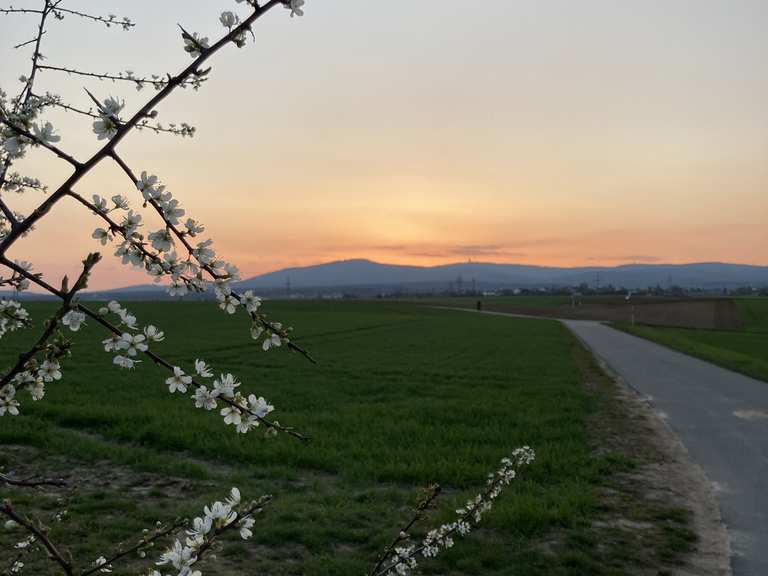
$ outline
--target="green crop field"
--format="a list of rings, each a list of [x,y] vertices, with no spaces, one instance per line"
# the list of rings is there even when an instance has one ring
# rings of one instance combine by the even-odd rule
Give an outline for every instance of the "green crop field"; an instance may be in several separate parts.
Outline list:
[[[749,332],[753,332],[768,333],[768,298],[765,297],[761,298],[740,298],[735,300],[740,311],[744,324],[744,331]]]
[[[572,300],[570,296],[564,295],[521,295],[517,296],[474,296],[456,297],[432,297],[420,299],[416,302],[430,305],[474,309],[478,300],[482,301],[484,309],[502,312],[513,312],[528,309],[539,308],[554,309],[571,306]]]
[[[313,438],[307,445],[287,436],[237,435],[217,414],[198,410],[189,398],[169,394],[162,369],[144,361],[134,372],[117,369],[99,344],[106,334],[92,322],[74,337],[74,355],[63,365],[64,379],[49,385],[45,399],[35,404],[22,392],[22,416],[0,418],[0,467],[24,475],[65,476],[67,489],[31,492],[1,487],[16,507],[52,523],[51,537],[81,558],[94,558],[160,520],[198,513],[204,504],[238,486],[246,497],[275,496],[254,529],[253,542],[228,544],[207,574],[253,573],[360,576],[397,531],[426,485],[438,481],[445,491],[427,524],[447,521],[458,504],[481,488],[485,475],[516,447],[527,443],[537,451],[537,461],[513,483],[479,531],[424,568],[427,574],[508,575],[622,574],[631,567],[656,570],[676,563],[692,542],[685,510],[646,499],[637,492],[638,480],[621,480],[649,455],[613,448],[628,421],[613,397],[613,384],[597,373],[590,358],[560,324],[552,321],[511,319],[424,308],[406,304],[338,302],[268,302],[269,315],[296,327],[295,338],[318,358],[317,367],[283,349],[265,353],[249,339],[246,318],[225,316],[211,303],[127,303],[143,324],[152,323],[164,329],[167,339],[152,349],[191,372],[194,358],[203,358],[217,371],[235,373],[247,391],[266,396],[276,407],[275,418]],[[31,329],[2,340],[0,366],[8,365],[35,333]],[[30,574],[56,573],[49,564],[29,558]],[[38,328],[51,304],[29,304]],[[0,567],[11,561],[7,546],[0,545]],[[148,560],[130,557],[130,568],[146,567]],[[65,507],[66,521],[52,522],[52,515]],[[15,535],[0,530],[0,543],[8,544]],[[646,526],[640,533],[626,528],[635,522]]]

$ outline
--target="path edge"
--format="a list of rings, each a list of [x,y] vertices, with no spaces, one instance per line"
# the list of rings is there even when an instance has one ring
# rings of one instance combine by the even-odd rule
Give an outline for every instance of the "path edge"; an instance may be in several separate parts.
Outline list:
[[[690,481],[699,487],[699,498],[693,498],[688,501],[693,515],[693,527],[698,537],[696,549],[690,556],[689,561],[694,567],[702,561],[714,566],[719,576],[732,576],[731,560],[732,552],[727,528],[722,519],[719,502],[713,486],[703,470],[691,457],[687,449],[678,436],[655,408],[650,400],[627,382],[612,368],[610,364],[570,327],[567,320],[559,321],[594,358],[601,370],[642,407],[647,414],[655,433],[664,438],[670,459],[679,465]]]

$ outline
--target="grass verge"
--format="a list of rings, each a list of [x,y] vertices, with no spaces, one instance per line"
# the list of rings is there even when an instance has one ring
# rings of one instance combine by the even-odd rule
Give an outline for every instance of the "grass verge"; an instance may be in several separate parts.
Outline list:
[[[626,332],[700,358],[760,380],[768,382],[768,332],[735,332],[714,330],[656,327],[618,323],[615,327]]]

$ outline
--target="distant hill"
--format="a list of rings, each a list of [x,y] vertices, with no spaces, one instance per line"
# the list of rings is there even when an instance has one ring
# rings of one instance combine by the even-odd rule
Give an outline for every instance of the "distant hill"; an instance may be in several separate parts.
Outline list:
[[[567,268],[509,264],[481,263],[465,263],[426,267],[382,264],[366,260],[347,260],[306,267],[290,268],[257,276],[239,283],[242,288],[265,289],[285,289],[288,280],[292,290],[315,288],[345,288],[369,286],[397,286],[427,289],[437,287],[447,288],[450,283],[462,283],[465,290],[474,282],[478,289],[573,286],[585,283],[593,287],[597,281],[602,286],[610,285],[634,288],[675,285],[690,288],[733,288],[741,286],[768,286],[768,267],[721,263],[670,264],[637,264],[612,267],[587,267]]]
[[[611,267],[580,267],[570,268],[471,262],[427,267],[376,263],[362,258],[302,267],[287,268],[246,279],[234,285],[240,290],[252,289],[264,295],[286,295],[288,283],[292,293],[314,294],[352,292],[358,294],[371,294],[394,291],[423,292],[469,289],[490,290],[509,288],[550,288],[586,285],[612,286],[634,289],[658,286],[676,286],[714,290],[726,288],[731,289],[748,286],[759,287],[768,286],[768,267],[722,263],[656,264],[636,264]],[[169,298],[162,287],[154,283],[117,289],[85,293],[83,298],[94,299],[122,298],[127,299],[148,299]],[[190,298],[204,298],[201,294]]]

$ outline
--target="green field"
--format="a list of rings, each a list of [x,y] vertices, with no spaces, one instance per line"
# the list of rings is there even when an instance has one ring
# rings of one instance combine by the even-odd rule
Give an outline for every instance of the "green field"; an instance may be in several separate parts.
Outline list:
[[[768,298],[764,297],[760,298],[743,298],[735,299],[744,323],[743,330],[747,332],[768,333]]]
[[[567,295],[521,295],[517,296],[493,296],[487,297],[483,296],[445,297],[434,297],[424,298],[415,302],[437,306],[441,306],[461,308],[475,308],[478,300],[482,301],[484,309],[502,312],[513,312],[521,310],[540,308],[545,309],[552,309],[571,306],[572,298]]]
[[[217,370],[236,373],[246,390],[267,397],[276,407],[275,418],[313,437],[307,445],[286,436],[266,440],[257,434],[241,436],[226,428],[218,415],[195,409],[190,399],[168,394],[164,371],[146,362],[133,372],[118,370],[99,344],[106,334],[93,324],[75,335],[74,356],[64,364],[64,380],[49,385],[45,400],[33,404],[23,392],[22,417],[0,419],[0,467],[27,474],[62,475],[70,482],[67,490],[31,493],[2,487],[16,507],[49,521],[55,510],[68,509],[68,521],[53,524],[52,539],[72,549],[76,558],[94,558],[156,521],[199,512],[204,502],[223,498],[233,484],[248,497],[269,493],[276,497],[255,527],[253,542],[229,544],[206,574],[242,573],[328,575],[361,575],[406,518],[422,487],[437,481],[446,489],[431,522],[450,519],[456,504],[477,491],[487,473],[514,448],[525,443],[535,448],[538,459],[508,490],[480,530],[425,568],[426,574],[507,575],[624,574],[630,568],[655,569],[674,564],[692,544],[684,509],[644,499],[636,481],[623,477],[649,457],[648,452],[625,450],[614,441],[632,433],[607,381],[561,325],[550,321],[512,319],[430,309],[404,304],[338,302],[268,302],[266,311],[296,328],[296,340],[311,350],[319,363],[316,367],[285,349],[264,353],[248,339],[246,318],[225,316],[211,303],[128,303],[142,323],[153,323],[165,330],[167,339],[153,349],[191,372],[193,359],[203,358]],[[0,365],[7,365],[33,337],[34,329],[3,340]],[[9,532],[0,532],[0,567],[11,560]],[[650,524],[639,533],[615,522],[617,517]],[[51,305],[29,305],[38,327]],[[32,574],[49,574],[49,565],[29,560]],[[131,557],[130,567],[146,566],[146,561]]]

